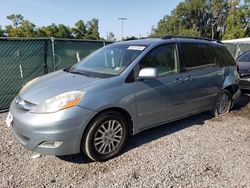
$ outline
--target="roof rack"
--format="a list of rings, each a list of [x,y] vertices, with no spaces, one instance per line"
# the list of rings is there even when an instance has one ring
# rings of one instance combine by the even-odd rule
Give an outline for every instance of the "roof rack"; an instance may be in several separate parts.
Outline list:
[[[180,36],[169,35],[161,37],[161,39],[171,39],[175,38],[188,39],[193,39],[204,40],[213,42],[222,43],[220,40],[213,39],[209,38],[201,37],[196,37],[184,36]]]

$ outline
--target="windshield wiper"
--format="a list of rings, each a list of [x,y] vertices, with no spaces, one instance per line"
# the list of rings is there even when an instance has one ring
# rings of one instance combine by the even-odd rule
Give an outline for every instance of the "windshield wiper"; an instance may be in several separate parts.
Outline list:
[[[93,75],[89,73],[84,71],[70,70],[69,72],[73,74],[83,75],[89,77],[95,77]]]
[[[68,68],[63,69],[63,71],[68,72],[70,71],[71,67],[66,67]]]
[[[116,75],[112,75],[101,73],[91,72],[75,69],[73,68],[68,71],[69,73],[83,75],[87,77],[98,78],[107,78],[115,76]]]

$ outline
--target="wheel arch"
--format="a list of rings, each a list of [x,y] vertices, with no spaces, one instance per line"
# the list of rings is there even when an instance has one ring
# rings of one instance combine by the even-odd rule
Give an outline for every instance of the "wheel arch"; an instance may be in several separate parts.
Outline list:
[[[238,86],[236,85],[229,85],[224,88],[224,89],[229,91],[231,95],[231,99],[237,91],[238,90]]]
[[[118,107],[112,107],[104,109],[99,112],[93,117],[91,119],[87,125],[85,129],[83,134],[85,134],[86,131],[94,120],[99,116],[104,113],[110,111],[114,111],[119,113],[124,116],[127,121],[128,125],[129,136],[130,135],[134,134],[133,133],[133,128],[134,130],[132,116],[130,115],[128,111],[122,108]]]
[[[111,112],[118,114],[119,112],[119,116],[123,116],[128,125],[128,129],[125,134],[125,137],[123,137],[123,144],[117,148],[119,149],[117,150],[115,150],[113,154],[111,152],[111,158],[119,154],[122,150],[122,148],[124,149],[126,141],[133,131],[132,119],[131,118],[130,114],[125,109],[117,107],[110,107],[112,108],[107,108],[102,110],[99,112],[89,121],[82,134],[81,142],[80,147],[80,151],[82,151],[86,156],[94,161],[104,161],[110,158],[106,156],[101,156],[101,154],[98,154],[90,147],[91,133],[93,138],[93,131],[92,131],[96,126],[97,125],[93,125],[96,119],[98,122],[98,118],[103,118],[104,113]]]

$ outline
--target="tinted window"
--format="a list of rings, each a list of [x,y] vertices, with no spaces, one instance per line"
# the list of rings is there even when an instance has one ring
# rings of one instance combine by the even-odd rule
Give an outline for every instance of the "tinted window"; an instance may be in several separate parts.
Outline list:
[[[145,67],[153,67],[158,69],[159,76],[163,76],[167,74],[172,73],[177,71],[177,55],[175,45],[161,45],[163,46],[156,47],[145,56],[140,63],[140,69],[144,68]]]
[[[207,44],[188,43],[183,43],[181,45],[185,67],[186,70],[203,67],[204,66],[210,65],[214,65],[215,63],[214,55],[213,54],[209,45]]]
[[[244,62],[250,62],[250,52],[246,52],[248,53],[245,53],[237,59],[237,61]]]
[[[235,65],[235,61],[231,54],[230,53],[226,48],[222,46],[216,46],[218,45],[214,46],[213,45],[213,50],[215,54],[216,59],[216,63],[220,66],[222,67],[224,66],[228,66]]]

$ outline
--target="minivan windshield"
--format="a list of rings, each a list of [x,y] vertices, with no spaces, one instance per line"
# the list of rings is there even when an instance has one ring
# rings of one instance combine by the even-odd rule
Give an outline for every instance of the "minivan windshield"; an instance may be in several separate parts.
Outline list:
[[[120,44],[113,44],[108,46],[101,48],[75,65],[69,70],[69,72],[81,74],[86,75],[95,75],[96,77],[101,76],[115,76],[121,74],[139,55],[146,49],[146,45],[142,45]]]

